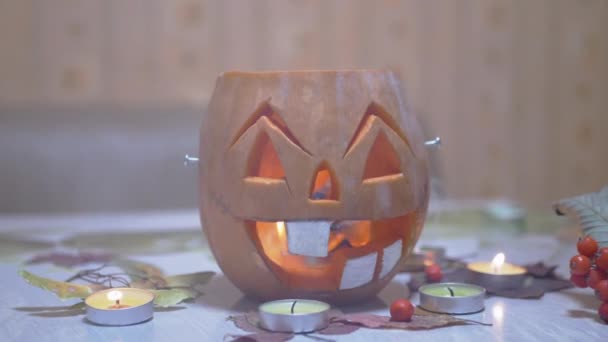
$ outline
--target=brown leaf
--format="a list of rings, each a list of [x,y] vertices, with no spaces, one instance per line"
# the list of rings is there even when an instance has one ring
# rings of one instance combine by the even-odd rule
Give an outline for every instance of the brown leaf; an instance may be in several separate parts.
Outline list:
[[[453,316],[426,312],[417,308],[416,311],[410,322],[399,322],[393,321],[387,316],[383,316],[372,314],[348,314],[341,317],[334,317],[331,322],[340,322],[346,324],[353,324],[374,329],[392,329],[415,330],[433,329],[447,326],[472,324],[487,325],[492,325],[490,324],[476,321],[457,318]]]
[[[545,265],[543,262],[539,262],[537,263],[524,266],[526,269],[528,274],[532,275],[532,276],[540,278],[544,278],[548,277],[550,278],[554,278],[555,276],[554,272],[558,265],[550,266]]]
[[[490,294],[497,295],[502,297],[524,299],[539,299],[547,292],[556,291],[572,287],[571,281],[557,278],[556,279],[544,278],[533,278],[528,286],[522,286],[521,288],[511,289],[497,289],[487,288],[487,292]]]
[[[108,253],[96,253],[82,252],[78,253],[53,252],[49,253],[41,254],[35,256],[26,262],[28,264],[51,263],[57,266],[70,267],[90,263],[106,263],[112,260],[112,255]]]
[[[227,335],[234,338],[231,342],[282,342],[290,340],[294,337],[294,334],[281,333],[267,332],[259,333],[245,335]]]
[[[338,322],[333,322],[329,324],[327,328],[320,330],[314,333],[316,333],[326,335],[342,335],[349,334],[359,329],[361,327],[357,325],[346,324]]]
[[[236,326],[242,330],[249,332],[253,332],[256,333],[266,331],[259,327],[259,320],[260,322],[259,314],[255,312],[251,312],[242,315],[232,316],[228,316],[228,320],[232,321]]]
[[[337,317],[332,318],[332,323],[336,322],[346,324],[354,324],[369,328],[381,328],[387,323],[390,318],[373,314],[361,313],[359,314],[347,314]]]

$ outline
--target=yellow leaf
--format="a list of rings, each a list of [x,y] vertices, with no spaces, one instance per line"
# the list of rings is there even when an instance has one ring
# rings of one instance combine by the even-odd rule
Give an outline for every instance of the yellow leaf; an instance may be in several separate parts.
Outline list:
[[[19,273],[25,280],[27,282],[32,285],[48,291],[52,292],[60,298],[62,299],[79,298],[85,298],[96,291],[92,287],[85,285],[57,281],[47,278],[37,276],[25,270],[20,270]]]

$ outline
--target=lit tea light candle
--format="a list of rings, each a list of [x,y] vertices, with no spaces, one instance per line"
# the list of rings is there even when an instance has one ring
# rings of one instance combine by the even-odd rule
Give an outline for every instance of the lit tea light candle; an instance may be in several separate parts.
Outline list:
[[[284,300],[278,300],[265,303],[259,306],[259,311],[262,326],[266,329],[278,332],[288,332],[299,333],[310,332],[325,328],[329,322],[329,315],[330,305],[321,301],[301,299],[286,299]]]
[[[85,299],[85,303],[87,312],[87,319],[91,322],[96,324],[117,326],[126,325],[130,325],[147,321],[153,317],[154,305],[154,294],[147,290],[132,288],[114,288],[94,293]]]
[[[504,253],[498,253],[493,259],[491,263],[485,262],[468,263],[467,267],[471,275],[471,281],[491,289],[500,289],[517,288],[521,286],[525,278],[526,269],[520,266],[510,264],[505,262],[505,257]]]
[[[420,296],[420,307],[428,311],[451,314],[465,314],[478,312],[484,310],[485,288],[471,284],[459,283],[436,283],[424,285],[419,288]]]

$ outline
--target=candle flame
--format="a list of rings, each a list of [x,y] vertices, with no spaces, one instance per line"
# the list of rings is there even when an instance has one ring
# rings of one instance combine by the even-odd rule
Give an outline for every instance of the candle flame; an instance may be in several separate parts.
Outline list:
[[[120,291],[115,290],[108,292],[107,295],[108,300],[113,301],[111,302],[119,301],[123,296],[122,292]]]
[[[496,254],[491,263],[491,266],[494,273],[499,273],[501,270],[504,264],[505,260],[505,254],[501,252],[501,253]]]
[[[284,221],[279,221],[276,223],[277,229],[277,233],[280,240],[283,241],[285,237],[285,234],[286,230]]]

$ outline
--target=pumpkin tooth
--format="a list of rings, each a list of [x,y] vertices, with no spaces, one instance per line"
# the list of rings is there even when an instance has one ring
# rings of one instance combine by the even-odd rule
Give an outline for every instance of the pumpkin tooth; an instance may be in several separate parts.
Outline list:
[[[330,233],[330,227],[333,221],[287,221],[286,224],[287,231],[288,249],[289,253],[298,255],[318,257],[326,257],[328,254],[328,245]]]
[[[340,285],[340,290],[355,288],[366,284],[372,281],[374,274],[378,253],[374,252],[361,257],[350,259],[347,261],[342,274]]]
[[[402,240],[398,240],[387,247],[383,249],[382,266],[380,273],[381,278],[387,275],[395,266],[401,257],[402,251]]]

